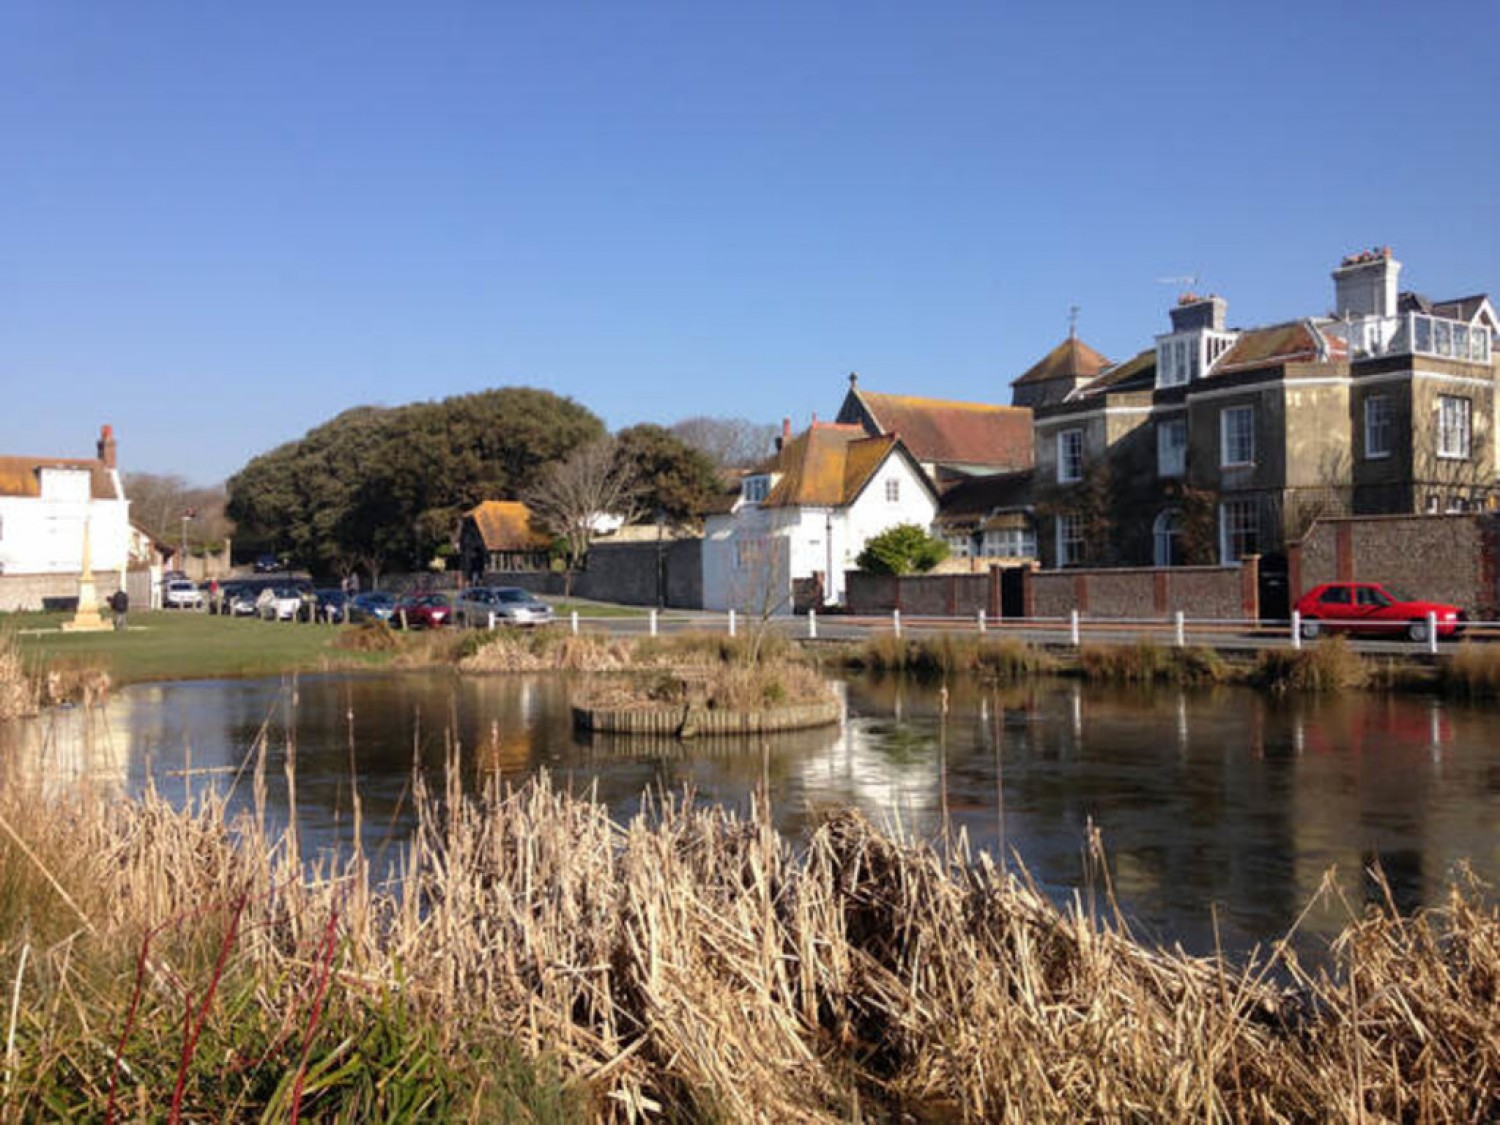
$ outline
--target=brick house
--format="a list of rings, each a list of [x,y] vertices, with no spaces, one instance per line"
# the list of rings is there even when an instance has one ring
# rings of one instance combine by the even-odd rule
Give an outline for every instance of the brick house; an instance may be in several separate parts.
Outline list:
[[[1334,314],[1245,329],[1228,328],[1223,298],[1183,295],[1154,346],[1080,384],[1061,401],[1036,406],[1034,499],[1041,555],[1046,566],[1232,563],[1247,555],[1279,554],[1320,516],[1457,511],[1492,507],[1495,495],[1496,335],[1500,325],[1486,296],[1436,302],[1397,289],[1400,263],[1384,250],[1350,256],[1334,272]]]

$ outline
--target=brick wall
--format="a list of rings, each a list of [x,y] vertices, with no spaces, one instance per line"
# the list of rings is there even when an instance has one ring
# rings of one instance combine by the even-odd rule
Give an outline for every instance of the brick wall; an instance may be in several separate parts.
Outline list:
[[[1037,571],[1028,576],[1033,617],[1065,617],[1074,609],[1091,618],[1166,618],[1181,610],[1191,618],[1237,620],[1254,617],[1255,565],[1251,562],[1241,567],[1196,567]]]
[[[1319,520],[1288,554],[1293,598],[1322,583],[1340,579],[1390,583],[1415,597],[1457,604],[1479,619],[1494,620],[1500,616],[1500,593],[1497,589],[1496,545],[1498,521],[1494,514],[1430,515],[1353,517]]]
[[[898,577],[850,571],[846,573],[846,605],[849,612],[861,615],[883,615],[899,608],[903,614],[919,616],[946,616],[973,617],[982,609],[993,614],[990,602],[990,574],[947,574]]]

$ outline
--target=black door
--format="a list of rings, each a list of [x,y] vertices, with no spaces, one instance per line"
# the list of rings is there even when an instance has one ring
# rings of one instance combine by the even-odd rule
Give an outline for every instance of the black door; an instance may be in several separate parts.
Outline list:
[[[1259,559],[1259,580],[1258,584],[1259,616],[1262,621],[1285,621],[1290,618],[1291,606],[1289,591],[1289,577],[1287,560],[1285,554],[1268,554]]]
[[[1006,618],[1020,618],[1025,616],[1024,594],[1026,567],[1010,567],[1001,571],[1001,617]]]

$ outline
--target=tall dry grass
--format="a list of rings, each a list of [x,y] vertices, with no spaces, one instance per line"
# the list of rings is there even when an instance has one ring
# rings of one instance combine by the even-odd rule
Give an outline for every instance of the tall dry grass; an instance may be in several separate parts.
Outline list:
[[[1131,644],[1083,645],[1079,652],[1079,664],[1085,678],[1094,682],[1131,683],[1169,683],[1189,686],[1221,683],[1231,676],[1230,669],[1214,649],[1203,647],[1166,647],[1143,641]]]
[[[1061,907],[987,856],[944,855],[877,829],[854,811],[832,816],[796,850],[761,817],[663,800],[623,827],[602,806],[561,794],[545,783],[464,796],[455,759],[443,793],[416,788],[420,824],[392,881],[373,884],[365,857],[309,863],[292,835],[271,837],[253,820],[230,826],[221,800],[178,812],[150,793],[142,801],[41,806],[0,791],[0,972],[15,991],[2,1079],[7,1117],[102,1117],[111,1103],[130,1116],[156,1116],[177,1095],[187,1116],[526,1119],[835,1121],[895,1117],[960,1120],[1496,1120],[1500,1107],[1500,918],[1473,887],[1457,888],[1444,908],[1408,919],[1389,909],[1359,916],[1334,945],[1332,967],[1312,973],[1291,959],[1236,966],[1147,948],[1077,907]]]
[[[983,638],[971,635],[947,634],[919,637],[906,637],[886,633],[877,635],[847,651],[845,660],[850,666],[884,672],[910,672],[922,676],[944,676],[960,673],[973,673],[987,679],[1007,681],[1053,670],[1054,664],[1042,651],[1014,638]]]
[[[18,640],[12,630],[0,628],[0,722],[34,714],[38,708],[37,688],[27,671]]]
[[[1371,681],[1372,667],[1353,650],[1344,636],[1336,635],[1321,639],[1314,644],[1300,649],[1267,649],[1260,652],[1251,676],[1252,683],[1278,691],[1291,690],[1310,692],[1325,692],[1364,687]]]

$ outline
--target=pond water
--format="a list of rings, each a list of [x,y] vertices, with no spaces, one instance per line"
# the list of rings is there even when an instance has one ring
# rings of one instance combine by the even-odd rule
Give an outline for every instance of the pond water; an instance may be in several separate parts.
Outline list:
[[[1235,952],[1283,936],[1334,867],[1344,905],[1328,900],[1308,915],[1296,944],[1312,952],[1375,892],[1364,868],[1379,862],[1401,909],[1438,903],[1463,863],[1490,883],[1500,878],[1500,713],[1413,696],[1271,697],[1243,689],[1114,691],[1049,679],[1004,689],[957,686],[944,708],[938,689],[898,679],[849,679],[842,683],[848,718],[841,728],[733,744],[636,743],[573,733],[564,677],[406,674],[142,685],[120,691],[98,711],[64,710],[0,730],[0,752],[13,764],[58,785],[85,774],[134,793],[150,780],[174,800],[215,785],[248,807],[251,784],[237,773],[262,743],[272,817],[287,817],[284,763],[295,752],[299,826],[309,849],[346,847],[351,837],[351,778],[358,783],[367,849],[400,840],[409,829],[414,764],[439,785],[445,761],[457,747],[466,781],[497,773],[517,780],[545,768],[561,786],[595,794],[621,819],[637,811],[643,791],[691,789],[696,800],[748,809],[751,792],[764,780],[781,830],[802,839],[825,811],[853,803],[876,820],[934,840],[962,830],[972,844],[1020,862],[1054,895],[1103,890],[1103,881],[1087,857],[1090,825],[1102,838],[1109,882],[1137,933],[1148,940]]]

